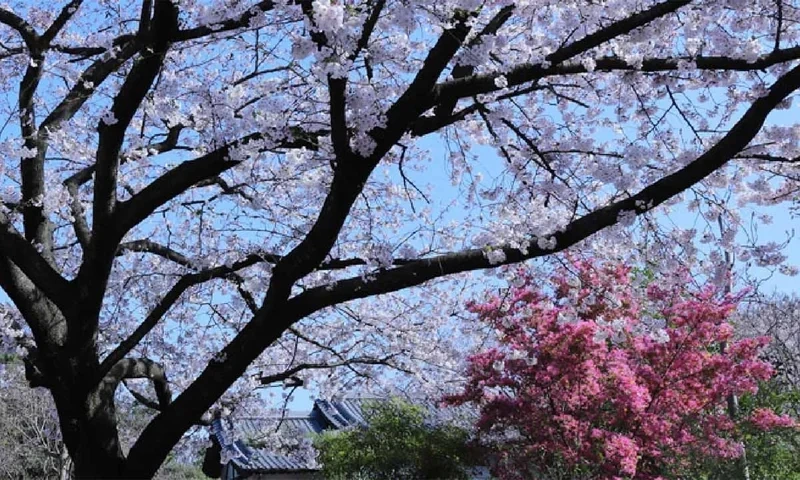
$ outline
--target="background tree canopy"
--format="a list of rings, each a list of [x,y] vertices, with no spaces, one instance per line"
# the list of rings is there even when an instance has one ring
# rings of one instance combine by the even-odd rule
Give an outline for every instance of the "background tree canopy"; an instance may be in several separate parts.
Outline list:
[[[443,423],[437,425],[426,422],[427,413],[422,407],[397,399],[366,404],[364,410],[367,423],[364,427],[341,431],[326,432],[315,438],[314,445],[319,451],[318,461],[322,464],[322,472],[325,478],[338,479],[388,480],[393,479],[467,479],[469,468],[480,464],[481,457],[476,455],[477,450],[469,446],[469,432],[456,426]]]

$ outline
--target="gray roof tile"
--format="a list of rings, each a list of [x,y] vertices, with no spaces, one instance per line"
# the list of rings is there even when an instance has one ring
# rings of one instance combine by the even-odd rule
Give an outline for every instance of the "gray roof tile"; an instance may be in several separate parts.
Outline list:
[[[295,415],[284,417],[278,432],[275,432],[275,418],[240,418],[232,425],[233,435],[229,434],[223,426],[221,419],[216,419],[212,422],[211,431],[236,467],[241,470],[254,473],[281,473],[314,471],[318,469],[309,462],[274,453],[264,449],[250,448],[242,440],[233,441],[234,438],[255,442],[276,434],[280,435],[303,436],[321,432],[326,429],[340,429],[366,425],[363,412],[365,403],[379,399],[373,398],[348,397],[332,401],[316,400],[312,411],[305,415]]]

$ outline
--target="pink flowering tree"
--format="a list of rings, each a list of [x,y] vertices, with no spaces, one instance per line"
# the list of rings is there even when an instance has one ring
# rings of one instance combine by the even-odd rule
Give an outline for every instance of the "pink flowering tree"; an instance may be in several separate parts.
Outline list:
[[[743,425],[762,430],[798,427],[793,419],[764,408],[755,410],[746,418],[731,419],[725,406],[728,396],[756,392],[758,383],[771,377],[772,367],[757,357],[769,340],[764,337],[735,340],[732,326],[726,321],[737,305],[733,297],[718,298],[710,287],[690,294],[683,288],[634,284],[630,267],[575,261],[573,272],[556,274],[552,291],[543,290],[533,278],[520,271],[519,282],[503,295],[469,305],[469,309],[494,328],[498,336],[497,346],[469,357],[468,378],[464,391],[447,399],[450,404],[477,404],[481,414],[477,427],[483,436],[497,442],[498,454],[497,473],[504,478],[528,478],[553,466],[568,467],[569,474],[596,478],[623,478],[652,479],[680,471],[693,456],[732,458],[742,455],[742,444],[736,432]]]
[[[48,390],[57,409],[61,433],[79,478],[147,477],[153,475],[179,441],[218,407],[255,404],[254,387],[300,377],[318,392],[342,391],[369,380],[390,383],[404,374],[429,386],[454,378],[462,339],[452,326],[470,272],[547,256],[590,239],[629,253],[632,228],[648,229],[656,215],[684,201],[711,219],[720,213],[713,194],[731,188],[730,217],[743,205],[755,208],[791,200],[798,190],[799,116],[787,111],[800,88],[800,0],[114,0],[5,0],[0,11],[0,185],[0,343],[26,357],[29,384]],[[690,249],[697,237],[749,255],[754,263],[778,267],[783,259],[774,243],[743,251],[736,242],[736,217],[719,236],[689,229],[647,232],[649,243]],[[117,404],[129,385],[153,415],[128,451],[123,451]]]

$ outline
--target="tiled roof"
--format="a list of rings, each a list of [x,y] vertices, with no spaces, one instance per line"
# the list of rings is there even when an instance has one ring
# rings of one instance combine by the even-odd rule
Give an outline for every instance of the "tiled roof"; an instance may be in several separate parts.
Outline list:
[[[338,404],[324,400],[317,400],[315,403],[315,409],[317,409],[323,414],[326,421],[330,424],[331,428],[340,429],[347,427],[350,423],[348,421],[337,408]]]
[[[366,422],[363,416],[363,407],[366,402],[373,401],[376,399],[370,398],[347,398],[331,402],[341,416],[347,421],[349,425],[365,425]]]
[[[211,431],[220,446],[222,459],[227,459],[236,466],[238,470],[262,473],[277,473],[302,472],[316,470],[313,466],[306,462],[282,455],[275,454],[265,450],[252,448],[240,440],[233,440],[226,429],[221,418],[217,418],[212,421]]]
[[[245,445],[241,442],[237,440],[236,444],[245,455],[245,458],[235,458],[232,460],[239,469],[251,472],[268,473],[281,473],[311,471],[318,470],[306,462],[281,455],[273,454],[264,450],[258,449],[253,449]]]
[[[211,431],[223,450],[222,458],[233,462],[237,469],[253,473],[273,473],[306,472],[318,469],[309,463],[265,450],[249,447],[242,441],[257,442],[273,435],[290,435],[294,437],[303,437],[329,429],[336,430],[356,426],[366,425],[363,413],[364,404],[379,399],[375,398],[359,398],[355,397],[329,401],[325,400],[316,400],[313,409],[308,414],[300,415],[295,414],[284,417],[280,422],[279,432],[275,432],[276,418],[239,418],[227,431],[224,427],[223,420],[218,418],[212,422]],[[234,442],[233,438],[241,439]]]

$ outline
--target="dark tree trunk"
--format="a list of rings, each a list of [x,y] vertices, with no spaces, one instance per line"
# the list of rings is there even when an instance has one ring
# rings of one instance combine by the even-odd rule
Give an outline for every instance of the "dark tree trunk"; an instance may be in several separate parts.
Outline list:
[[[58,363],[50,369],[48,381],[59,416],[63,440],[72,459],[76,478],[119,478],[122,473],[125,459],[122,452],[119,440],[114,395],[117,383],[104,380],[98,381],[99,362],[94,342],[90,340],[76,349],[63,348],[57,355]]]
[[[55,399],[59,413],[63,438],[72,459],[76,478],[119,478],[122,473],[125,461],[119,442],[115,407],[113,402],[102,400],[98,394],[91,394],[82,399]]]

